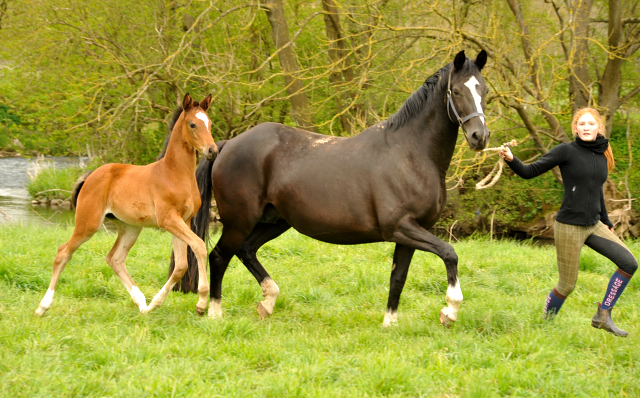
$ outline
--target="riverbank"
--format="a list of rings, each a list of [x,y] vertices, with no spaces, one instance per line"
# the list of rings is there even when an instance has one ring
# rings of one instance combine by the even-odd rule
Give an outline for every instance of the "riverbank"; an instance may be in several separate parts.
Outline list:
[[[61,157],[47,158],[43,157],[31,159],[20,157],[6,157],[0,159],[0,224],[5,223],[47,225],[58,223],[66,224],[73,221],[73,213],[64,206],[51,206],[51,199],[65,199],[69,197],[71,189],[77,177],[73,168],[81,168],[82,164],[86,163],[87,158],[71,158]],[[36,176],[36,184],[32,183],[30,176]],[[34,195],[43,191],[47,191],[42,196]],[[31,204],[34,199],[38,200],[38,204]],[[46,195],[54,192],[62,195]]]

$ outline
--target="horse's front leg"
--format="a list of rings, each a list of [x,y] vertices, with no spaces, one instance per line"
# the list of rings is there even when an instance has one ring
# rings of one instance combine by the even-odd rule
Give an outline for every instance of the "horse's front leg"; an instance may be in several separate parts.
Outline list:
[[[452,246],[438,238],[422,227],[412,217],[405,217],[397,226],[389,240],[411,248],[430,252],[439,256],[445,264],[447,272],[448,286],[446,296],[447,307],[443,308],[440,312],[440,322],[447,327],[453,322],[457,320],[457,314],[463,298],[458,278],[458,269],[457,271],[458,258]],[[394,253],[394,262],[396,256]]]
[[[182,277],[188,268],[187,259],[187,245],[191,248],[195,255],[198,262],[198,271],[199,275],[198,288],[198,294],[199,298],[196,307],[197,312],[202,315],[206,312],[209,290],[209,284],[205,267],[206,263],[206,247],[203,240],[194,233],[188,227],[190,220],[185,221],[176,214],[158,221],[158,226],[174,235],[173,243],[175,259],[175,268],[168,280],[160,291],[154,297],[145,312],[148,312],[160,306],[173,287]]]

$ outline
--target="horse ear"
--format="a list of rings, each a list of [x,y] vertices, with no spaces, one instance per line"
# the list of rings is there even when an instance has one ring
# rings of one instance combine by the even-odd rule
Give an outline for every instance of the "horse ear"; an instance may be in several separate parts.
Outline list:
[[[474,61],[479,70],[482,70],[485,65],[487,61],[487,54],[485,50],[481,50],[480,52]]]
[[[461,51],[456,55],[453,63],[456,70],[461,70],[466,60],[465,54],[463,49],[463,51]]]
[[[190,93],[186,93],[183,100],[183,109],[185,112],[189,110],[193,105],[193,101],[189,94]]]
[[[210,94],[200,102],[200,108],[204,111],[206,112],[210,106],[212,98],[212,95]]]

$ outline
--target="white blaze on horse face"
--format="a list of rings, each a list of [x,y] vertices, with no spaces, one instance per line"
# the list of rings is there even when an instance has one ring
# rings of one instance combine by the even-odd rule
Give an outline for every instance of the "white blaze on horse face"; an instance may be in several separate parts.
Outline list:
[[[204,122],[206,128],[209,129],[209,123],[210,121],[206,114],[202,112],[198,112],[196,115],[196,117]]]
[[[472,76],[464,85],[469,89],[473,97],[474,101],[476,105],[476,113],[483,113],[481,105],[481,98],[477,91],[477,88],[480,84],[476,77]],[[480,118],[485,125],[485,118],[481,115]]]

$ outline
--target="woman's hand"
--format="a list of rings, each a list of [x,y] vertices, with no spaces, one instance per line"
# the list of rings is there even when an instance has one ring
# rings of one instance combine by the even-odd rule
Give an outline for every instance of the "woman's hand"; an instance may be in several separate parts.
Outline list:
[[[510,148],[506,146],[502,146],[498,151],[498,155],[505,160],[510,162],[511,161],[513,160],[513,155],[510,150]]]

